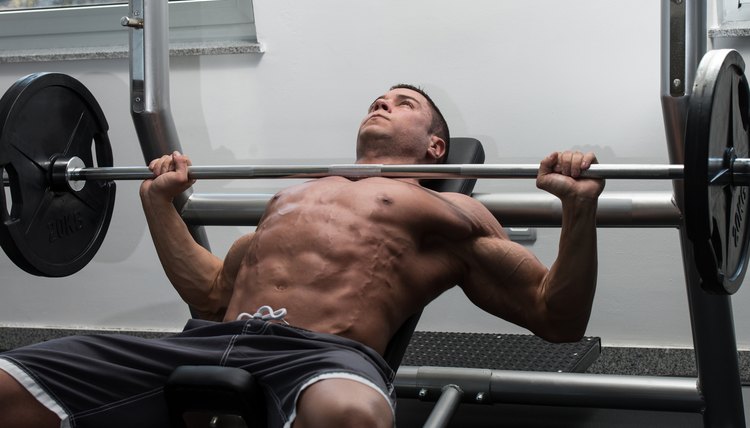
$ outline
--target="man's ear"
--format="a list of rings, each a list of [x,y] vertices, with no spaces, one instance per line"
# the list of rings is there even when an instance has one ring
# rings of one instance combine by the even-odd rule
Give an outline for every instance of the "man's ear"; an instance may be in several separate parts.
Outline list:
[[[444,156],[446,151],[446,144],[444,140],[436,135],[432,135],[430,138],[430,143],[427,152],[428,156],[436,160]]]

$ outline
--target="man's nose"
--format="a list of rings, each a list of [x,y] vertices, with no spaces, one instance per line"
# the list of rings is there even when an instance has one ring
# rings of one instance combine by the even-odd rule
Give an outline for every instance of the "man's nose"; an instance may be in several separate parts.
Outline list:
[[[381,99],[376,100],[375,103],[374,110],[384,110],[389,112],[391,111],[391,107],[390,103],[386,100],[381,98]]]

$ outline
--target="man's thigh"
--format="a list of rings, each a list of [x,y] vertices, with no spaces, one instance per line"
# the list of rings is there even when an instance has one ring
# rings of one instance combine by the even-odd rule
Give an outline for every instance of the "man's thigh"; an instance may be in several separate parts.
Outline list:
[[[51,411],[34,398],[28,391],[11,376],[0,368],[0,426],[8,428],[33,427],[58,427],[60,423],[60,419]]]
[[[382,394],[372,387],[356,380],[335,378],[318,381],[307,387],[301,394],[297,404],[297,416],[293,424],[294,428],[328,427],[332,426],[343,427],[393,427],[394,413],[389,402]]]

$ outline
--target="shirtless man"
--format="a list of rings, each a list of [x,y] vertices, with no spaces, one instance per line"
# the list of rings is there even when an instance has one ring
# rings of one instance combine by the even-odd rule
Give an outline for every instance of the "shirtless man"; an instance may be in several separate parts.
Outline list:
[[[220,364],[244,366],[272,390],[269,417],[273,426],[316,427],[390,427],[393,423],[391,382],[393,374],[380,357],[393,334],[407,317],[457,283],[477,306],[551,341],[574,341],[582,338],[588,322],[596,284],[597,268],[595,213],[604,182],[576,177],[597,160],[592,153],[553,153],[541,162],[537,185],[562,200],[563,218],[558,257],[549,270],[525,248],[509,240],[498,221],[482,204],[466,195],[428,191],[413,179],[370,178],[354,180],[334,176],[298,184],[275,194],[255,232],[239,238],[222,260],[195,243],[171,200],[192,185],[187,176],[188,158],[177,153],[154,160],[150,165],[157,178],[143,182],[140,191],[151,234],[166,274],[183,299],[205,319],[219,322],[201,324],[194,336],[231,337],[217,347],[217,361],[197,359],[198,349],[178,347],[177,340],[142,350],[131,363],[152,376],[136,385],[114,386],[127,391],[94,404],[70,403],[58,389],[51,373],[36,374],[61,357],[52,350],[69,349],[77,355],[99,346],[111,353],[127,345],[90,343],[82,348],[68,340],[0,357],[0,427],[59,426],[61,418],[72,426],[95,426],[97,418],[89,416],[123,403],[127,417],[113,412],[127,426],[134,414],[145,418],[137,426],[150,426],[159,406],[132,398],[160,394],[164,379],[177,364]],[[408,86],[398,86],[375,99],[360,127],[357,139],[357,163],[411,164],[440,162],[447,149],[448,132],[440,113],[425,93]],[[275,337],[264,355],[282,348],[278,341],[292,340],[304,355],[284,353],[264,365],[246,366],[256,348],[266,346],[253,337],[264,335]],[[257,319],[268,312],[251,313],[262,305],[287,309],[283,320]],[[308,361],[311,354],[324,356],[300,370],[299,357]],[[146,346],[144,339],[120,339],[132,347]],[[97,365],[107,352],[101,351],[86,366]],[[321,360],[336,360],[332,366],[319,367]],[[302,371],[280,375],[288,366]],[[41,354],[50,358],[36,364],[34,357]],[[153,364],[140,367],[146,355]],[[52,372],[71,368],[57,364]],[[24,374],[29,372],[36,382],[31,384]],[[171,353],[160,362],[160,352]],[[285,385],[279,393],[276,382]]]

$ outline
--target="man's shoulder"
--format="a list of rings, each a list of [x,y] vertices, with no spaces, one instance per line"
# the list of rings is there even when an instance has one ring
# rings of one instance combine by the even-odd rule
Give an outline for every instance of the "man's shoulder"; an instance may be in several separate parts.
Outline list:
[[[453,203],[461,206],[474,207],[479,206],[484,207],[481,203],[469,195],[461,193],[451,192],[435,192],[443,198]]]
[[[493,214],[481,202],[469,195],[451,192],[439,192],[440,197],[459,209],[475,218],[479,223],[485,226],[493,225],[492,229],[494,229],[495,224],[497,221]]]

